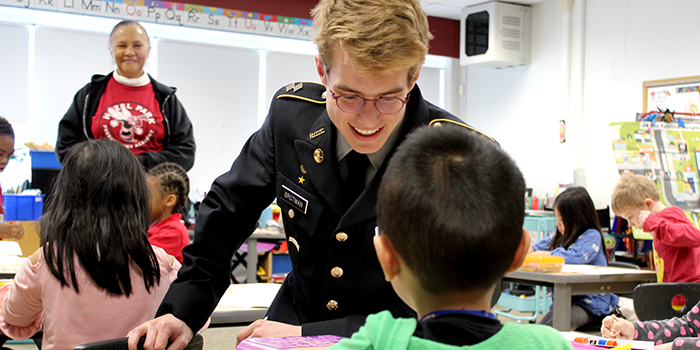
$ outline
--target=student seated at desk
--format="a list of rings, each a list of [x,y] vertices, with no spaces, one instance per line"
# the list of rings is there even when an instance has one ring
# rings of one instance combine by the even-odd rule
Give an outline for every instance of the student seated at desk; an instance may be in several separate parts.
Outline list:
[[[42,349],[73,349],[76,345],[126,336],[132,328],[152,318],[171,283],[176,277],[180,264],[160,248],[150,246],[146,236],[150,211],[150,198],[145,171],[134,155],[120,143],[107,140],[90,140],[74,145],[64,160],[64,166],[57,177],[53,195],[40,221],[41,234],[45,241],[44,245],[27,259],[16,275],[14,282],[2,288],[5,293],[0,324],[1,331],[13,339],[26,339],[43,327]]]
[[[525,191],[524,179],[513,161],[492,141],[459,127],[444,125],[435,127],[424,127],[409,135],[391,159],[379,189],[377,205],[378,227],[374,243],[384,275],[404,302],[417,312],[420,320],[409,318],[394,318],[388,310],[368,316],[365,324],[349,339],[344,339],[329,349],[452,349],[456,346],[473,349],[571,349],[572,345],[553,328],[536,325],[523,325],[512,322],[501,323],[490,311],[490,301],[496,285],[505,273],[521,266],[530,243],[529,233],[522,229],[524,210],[522,196]]]
[[[626,175],[621,177],[613,191],[611,205],[614,212],[621,217],[627,220],[630,225],[652,233],[653,239],[654,264],[656,268],[658,282],[700,282],[700,231],[696,229],[680,207],[664,205],[660,200],[659,193],[654,183],[648,177],[641,175]]]
[[[584,187],[571,187],[557,196],[554,203],[554,209],[557,229],[555,233],[537,242],[530,248],[529,253],[559,256],[563,257],[567,264],[587,264],[601,266],[607,266],[607,260],[599,220],[592,199]],[[613,313],[619,301],[619,297],[611,293],[572,296],[571,317],[571,326],[572,330],[591,323],[599,323],[604,317]],[[553,322],[553,312],[551,308],[538,323],[551,326]]]

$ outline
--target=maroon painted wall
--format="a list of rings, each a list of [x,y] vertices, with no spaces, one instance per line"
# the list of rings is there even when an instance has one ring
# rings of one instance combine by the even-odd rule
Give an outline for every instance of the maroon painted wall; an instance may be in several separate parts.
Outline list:
[[[211,0],[187,0],[188,3],[253,12],[301,18],[311,18],[310,11],[318,2],[318,0]],[[434,38],[430,43],[430,54],[459,58],[459,21],[434,17],[429,17],[429,25]]]

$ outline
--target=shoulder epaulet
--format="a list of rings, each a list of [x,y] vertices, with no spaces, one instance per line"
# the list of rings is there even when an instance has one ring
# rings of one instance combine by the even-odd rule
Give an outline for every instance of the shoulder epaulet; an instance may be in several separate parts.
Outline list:
[[[325,95],[326,87],[318,82],[293,82],[281,89],[282,91],[278,94],[277,99],[284,98],[289,98],[302,100],[318,104],[326,104]]]
[[[478,133],[482,135],[490,140],[495,142],[495,139],[487,135],[479,130],[472,127],[466,124],[458,122],[453,120],[447,119],[433,119],[429,124],[429,126],[438,126],[442,124],[440,123],[449,123],[467,128]]]

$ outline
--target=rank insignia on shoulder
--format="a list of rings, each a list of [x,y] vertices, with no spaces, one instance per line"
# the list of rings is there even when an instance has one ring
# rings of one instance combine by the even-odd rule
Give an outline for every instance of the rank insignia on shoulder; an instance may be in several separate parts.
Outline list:
[[[297,91],[302,89],[303,87],[303,83],[301,82],[297,82],[295,83],[291,83],[285,87],[286,91],[286,92],[290,92],[292,90],[296,93]]]
[[[326,90],[325,86],[319,83],[311,82],[293,82],[282,88],[282,92],[276,97],[277,99],[286,98],[301,100],[318,104],[325,104],[326,102],[325,98],[321,98],[322,93]]]

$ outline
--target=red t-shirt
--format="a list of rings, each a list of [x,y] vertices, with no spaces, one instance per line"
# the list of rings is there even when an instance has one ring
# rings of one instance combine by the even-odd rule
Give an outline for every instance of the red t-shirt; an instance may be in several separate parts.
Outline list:
[[[118,82],[112,77],[108,82],[105,90],[101,97],[97,110],[92,119],[91,131],[95,139],[108,139],[117,141],[125,145],[133,154],[138,155],[146,151],[159,152],[163,150],[162,142],[165,136],[164,119],[153,88],[152,83],[137,87],[124,85]]]
[[[655,214],[650,214],[645,221],[643,230],[653,233],[654,259],[658,282],[700,282],[700,235],[700,231],[696,229],[682,210],[677,207],[669,206]]]
[[[185,226],[181,221],[182,215],[179,213],[175,213],[159,223],[155,223],[149,227],[148,234],[148,240],[153,245],[161,248],[174,257],[181,263],[183,260],[182,249],[190,243],[189,235]]]

